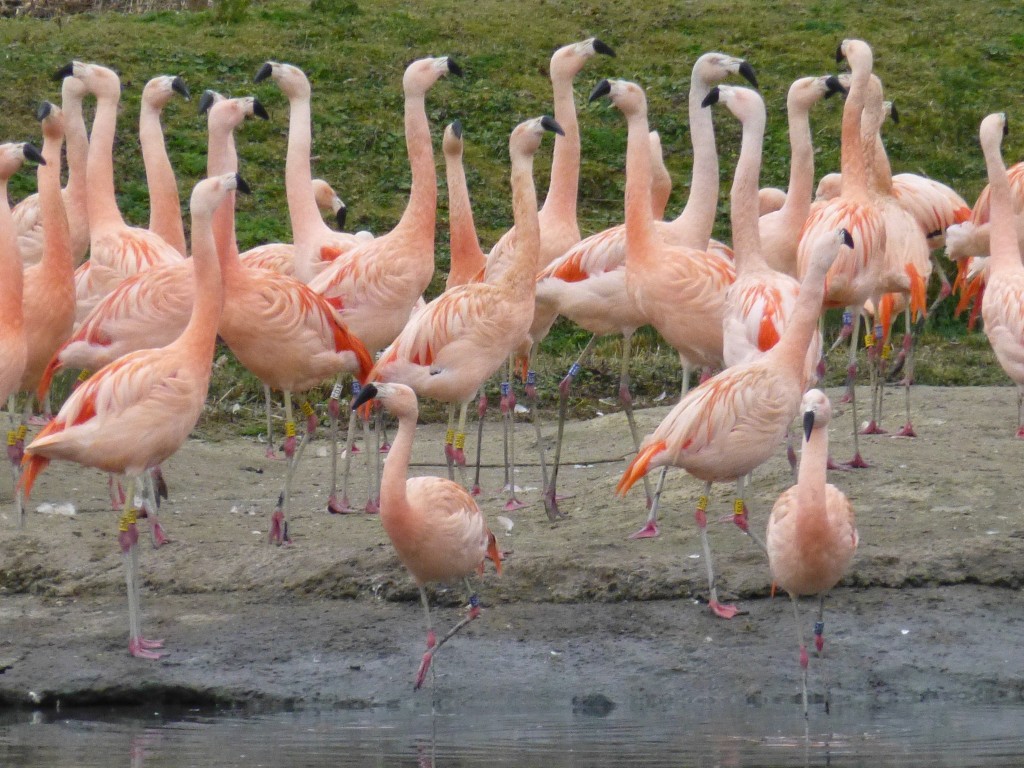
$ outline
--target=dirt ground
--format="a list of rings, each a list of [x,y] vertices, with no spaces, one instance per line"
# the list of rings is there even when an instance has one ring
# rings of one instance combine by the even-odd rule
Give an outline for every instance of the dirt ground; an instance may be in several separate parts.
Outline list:
[[[678,470],[668,475],[661,536],[655,540],[627,541],[645,516],[641,486],[623,500],[612,495],[630,446],[623,415],[610,412],[569,424],[561,487],[567,519],[550,524],[539,501],[540,480],[532,427],[519,425],[519,484],[528,507],[508,515],[515,527],[493,526],[508,556],[501,579],[490,568],[481,585],[484,615],[439,653],[433,693],[411,694],[412,680],[423,649],[424,629],[416,591],[373,515],[328,516],[329,461],[323,436],[312,443],[297,477],[291,547],[268,546],[266,532],[285,469],[252,440],[191,441],[164,466],[171,494],[161,513],[171,543],[158,550],[142,547],[144,630],[165,640],[170,655],[155,663],[127,656],[123,568],[103,475],[71,465],[51,465],[37,483],[25,531],[19,533],[11,514],[10,481],[0,486],[0,704],[59,706],[169,702],[260,707],[419,706],[430,697],[441,710],[558,708],[604,701],[638,709],[703,704],[792,702],[800,687],[795,634],[788,598],[769,599],[770,580],[765,558],[733,524],[710,526],[721,592],[747,612],[728,622],[710,616],[705,606],[707,584],[692,512],[701,484]],[[826,605],[826,658],[811,660],[811,687],[819,696],[828,685],[835,706],[940,700],[986,702],[1024,699],[1024,603],[1019,594],[1024,568],[1024,441],[1016,440],[1016,394],[1013,388],[914,388],[915,439],[861,438],[868,470],[829,473],[855,504],[861,545],[851,572]],[[762,534],[772,502],[792,480],[781,445],[776,457],[756,472],[748,501],[753,523]],[[482,508],[493,522],[502,512],[499,422],[487,422]],[[421,425],[416,447],[417,473],[439,473],[441,427]],[[845,460],[851,452],[849,409],[830,391],[837,413],[830,431],[834,456]],[[442,630],[458,619],[462,593],[454,589],[437,592],[436,625]],[[893,387],[886,394],[887,427],[901,425],[902,393]],[[732,489],[716,488],[708,517],[728,516]],[[641,432],[649,432],[669,409],[663,405],[637,411]],[[37,507],[72,501],[75,515],[43,514]],[[365,500],[365,473],[358,463],[354,500]],[[804,606],[808,633],[813,620],[809,603]]]

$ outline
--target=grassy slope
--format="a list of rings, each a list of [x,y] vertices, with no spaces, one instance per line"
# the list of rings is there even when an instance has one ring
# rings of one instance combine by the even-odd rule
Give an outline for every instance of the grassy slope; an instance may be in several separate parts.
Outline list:
[[[217,12],[83,15],[56,20],[7,19],[0,26],[6,84],[0,121],[7,140],[38,137],[33,106],[41,99],[59,99],[59,88],[49,77],[71,55],[117,67],[125,84],[117,160],[122,209],[132,223],[147,219],[146,190],[134,131],[141,88],[147,78],[164,72],[182,75],[196,94],[209,87],[231,95],[256,93],[272,113],[270,123],[247,123],[239,139],[242,169],[256,194],[240,203],[239,237],[242,247],[290,238],[282,183],[288,104],[272,84],[252,85],[252,76],[265,59],[286,60],[305,69],[314,87],[314,172],[332,181],[349,205],[351,226],[385,232],[398,220],[408,190],[409,176],[401,131],[400,75],[407,60],[426,55],[451,55],[465,68],[466,78],[439,82],[427,100],[436,138],[444,122],[460,117],[466,129],[466,161],[481,238],[487,248],[510,223],[506,158],[508,130],[520,119],[551,111],[547,59],[557,45],[596,34],[617,49],[617,59],[596,58],[577,83],[584,151],[579,218],[586,234],[621,220],[625,134],[622,117],[605,105],[584,106],[584,95],[601,76],[632,78],[648,89],[652,126],[660,130],[676,186],[668,211],[674,214],[685,202],[691,155],[685,110],[690,67],[700,52],[720,50],[748,58],[756,67],[770,114],[762,183],[785,186],[789,163],[784,107],[787,85],[798,76],[835,71],[835,46],[842,37],[862,37],[874,45],[876,66],[901,114],[901,124],[885,128],[893,170],[923,173],[952,185],[971,203],[985,182],[976,136],[979,119],[995,110],[1014,112],[1021,99],[1017,74],[1024,58],[1024,6],[1014,0],[982,3],[922,2],[910,8],[884,2],[851,4],[834,1],[700,2],[649,0],[643,3],[450,1],[321,3],[313,5],[286,0],[252,5],[233,23]],[[165,113],[168,144],[184,198],[205,167],[205,125],[191,106],[174,101]],[[918,375],[921,381],[959,383],[1006,380],[983,365],[964,365],[937,347],[940,340],[961,331],[946,309],[938,318]],[[838,167],[839,103],[827,103],[813,115],[818,175]],[[728,183],[739,145],[738,125],[723,114],[717,121],[724,182],[717,235],[728,239]],[[674,363],[648,334],[639,386],[655,393],[673,376]],[[563,325],[554,339],[555,361],[544,366],[558,371],[584,335]],[[438,287],[447,263],[447,228],[442,174],[438,226]],[[990,362],[983,340],[965,339],[956,348],[972,350],[972,362]],[[27,173],[11,184],[15,200],[35,187]],[[548,154],[537,159],[537,185],[546,189]],[[605,387],[603,372],[614,375],[614,360],[596,365],[597,383]],[[1004,151],[1011,161],[1019,155],[1012,132]]]

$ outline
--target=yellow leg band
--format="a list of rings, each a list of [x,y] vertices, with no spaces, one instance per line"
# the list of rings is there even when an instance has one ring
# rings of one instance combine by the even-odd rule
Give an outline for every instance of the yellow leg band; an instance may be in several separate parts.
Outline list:
[[[452,445],[454,441],[454,429],[449,428],[446,432],[445,439],[445,445]]]
[[[7,434],[7,444],[10,446],[14,446],[17,441],[17,436],[15,430],[9,430]]]
[[[874,346],[875,340],[873,332],[870,331],[865,334],[864,340],[864,344],[866,348],[870,348]]]
[[[463,450],[465,446],[466,434],[461,432],[455,435],[455,448],[459,450]]]
[[[308,400],[305,400],[301,402],[300,408],[303,413],[307,418],[314,415],[314,410]]]
[[[136,510],[129,506],[122,515],[119,521],[119,531],[123,533],[128,531],[131,525],[135,524],[137,521],[137,517]]]
[[[738,498],[734,500],[734,515],[743,515],[745,512],[745,505],[743,499]]]
[[[83,382],[87,380],[90,376],[91,372],[83,369],[77,378],[78,382]]]
[[[17,432],[17,438],[19,441],[23,441],[27,434],[27,426],[23,424],[18,427]]]
[[[708,504],[709,498],[705,495],[701,495],[698,500],[697,505],[697,509],[701,511],[706,511]]]
[[[295,422],[289,421],[285,425],[285,433],[286,437],[292,438],[296,436],[296,427]]]

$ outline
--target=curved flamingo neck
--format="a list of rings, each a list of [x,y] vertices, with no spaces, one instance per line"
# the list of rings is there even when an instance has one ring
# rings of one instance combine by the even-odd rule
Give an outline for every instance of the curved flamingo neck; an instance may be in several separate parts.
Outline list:
[[[1020,250],[1014,220],[1012,193],[1006,168],[1001,154],[1000,141],[997,134],[993,139],[984,139],[982,145],[990,188],[990,268],[995,271],[1022,270]]]
[[[803,502],[801,508],[811,510],[824,510],[824,501],[825,487],[827,480],[828,442],[827,423],[814,426],[809,438],[804,438],[802,447],[797,479],[799,494]],[[819,514],[813,517],[825,517]]]
[[[780,211],[785,220],[797,228],[803,225],[809,215],[813,195],[814,179],[814,155],[810,123],[810,106],[791,96],[787,104],[789,143],[791,150],[791,162],[789,180],[786,197]]]
[[[177,181],[166,150],[165,139],[160,119],[162,110],[143,99],[139,123],[139,137],[150,200],[150,210],[149,229],[163,238],[182,255],[187,255],[187,251]]]
[[[697,250],[706,250],[712,234],[719,193],[719,167],[712,112],[701,105],[711,89],[711,85],[699,75],[695,66],[689,91],[688,110],[693,156],[691,184],[688,198],[683,210],[672,223],[682,243]]]
[[[224,293],[215,240],[212,228],[212,214],[204,212],[192,213],[193,264],[195,285],[195,299],[190,320],[179,338],[180,344],[189,349],[200,359],[212,360],[216,339],[216,330],[219,324],[223,307]],[[225,199],[220,206],[227,205],[229,201]]]
[[[867,197],[868,188],[861,130],[862,112],[865,104],[866,92],[871,74],[872,65],[870,53],[866,56],[858,53],[849,58],[852,73],[850,90],[844,107],[841,132],[841,155],[842,195],[849,197]]]
[[[68,174],[65,190],[73,204],[70,208],[84,211],[87,207],[87,164],[89,141],[85,122],[81,95],[73,92],[69,89],[62,99],[62,110],[65,121],[65,137]]]
[[[537,197],[533,177],[533,154],[514,149],[511,153],[511,180],[513,213],[516,230],[516,243],[509,269],[500,277],[500,282],[518,297],[533,297],[536,285],[535,277],[538,270],[538,258],[540,250],[540,232]]]
[[[381,474],[380,499],[381,516],[390,519],[401,516],[408,508],[408,501],[406,489],[406,481],[415,433],[418,411],[414,406],[411,413],[405,412],[396,414],[394,410],[390,411],[398,417],[398,428]]]
[[[405,135],[412,180],[408,203],[396,228],[412,228],[425,242],[429,241],[432,252],[437,201],[437,185],[432,144],[426,111],[424,94],[406,92],[404,112]]]
[[[225,202],[214,211],[212,218],[212,227],[216,251],[219,257],[224,280],[228,280],[230,273],[242,268],[239,257],[235,225],[235,214],[236,192],[232,191],[227,194]],[[215,104],[208,122],[208,153],[207,176],[211,177],[228,173],[236,173],[238,169],[238,159],[234,139],[234,125],[217,120]]]
[[[451,262],[447,287],[466,283],[485,267],[486,259],[479,245],[462,157],[461,149],[458,153],[446,153],[446,176],[448,192],[450,244]]]
[[[0,316],[8,329],[17,332],[22,328],[23,274],[24,269],[15,235],[16,231],[9,203],[8,190],[8,178],[0,176]]]
[[[759,215],[758,202],[759,181],[765,123],[765,112],[763,106],[759,109],[751,109],[742,115],[742,132],[741,147],[731,191],[731,215],[732,235],[737,271],[767,266],[761,248],[758,224]]]
[[[89,189],[87,205],[91,236],[95,239],[100,230],[126,226],[123,217],[117,205],[114,182],[113,163],[113,152],[119,96],[98,96],[87,158],[87,174]]]
[[[285,178],[286,194],[296,253],[305,253],[313,248],[318,234],[329,229],[323,221],[317,206],[312,186],[311,157],[312,132],[311,125],[311,104],[310,95],[302,96],[289,96],[289,129],[287,147]]]
[[[625,218],[627,245],[627,261],[640,265],[647,259],[654,237],[654,228],[651,213],[651,158],[648,136],[648,120],[645,106],[626,114],[627,130],[625,205]]]
[[[564,131],[564,136],[556,136],[554,146],[549,187],[540,215],[544,218],[552,217],[559,221],[576,223],[581,152],[581,140],[574,97],[573,82],[577,70],[562,71],[554,66],[551,73],[554,107],[554,117]]]
[[[881,130],[885,117],[883,95],[880,82],[873,76],[869,81],[869,91],[862,114],[861,139],[864,148],[870,186],[876,192],[889,196],[893,195],[892,171],[881,136]]]
[[[662,220],[672,191],[672,179],[665,165],[660,141],[652,138],[656,135],[652,131],[649,136],[651,155],[651,172],[652,176],[651,187],[651,205],[652,217],[656,220]]]
[[[807,351],[816,330],[825,294],[825,280],[828,268],[822,268],[821,263],[812,256],[812,260],[800,285],[800,290],[790,318],[777,344],[766,353],[764,357],[773,356],[773,364],[800,377]]]

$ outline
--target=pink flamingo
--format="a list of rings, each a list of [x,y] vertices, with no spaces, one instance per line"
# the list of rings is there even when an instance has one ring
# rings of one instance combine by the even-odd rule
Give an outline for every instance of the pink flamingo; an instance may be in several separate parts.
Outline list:
[[[562,128],[546,115],[523,122],[514,129],[509,140],[514,215],[517,229],[515,259],[495,282],[469,283],[449,289],[416,313],[377,363],[369,377],[375,381],[398,382],[408,385],[420,396],[433,398],[450,404],[449,431],[454,431],[454,450],[445,442],[451,480],[454,464],[462,471],[465,422],[468,405],[484,382],[497,370],[512,351],[527,338],[534,303],[535,279],[540,238],[533,175],[533,159],[545,130],[560,134]],[[455,404],[462,404],[457,431],[453,430]]]
[[[991,255],[988,260],[988,275],[982,312],[985,333],[1001,366],[1018,388],[1018,438],[1024,438],[1024,418],[1021,413],[1024,400],[1024,323],[1020,309],[1024,300],[1024,266],[1014,224],[1013,196],[1010,182],[1001,153],[1001,141],[1006,132],[1006,117],[1004,113],[989,114],[982,122],[979,133],[989,180],[990,248]]]
[[[574,79],[592,57],[599,54],[615,57],[614,50],[596,37],[563,46],[552,54],[549,69],[554,105],[554,119],[563,129],[565,135],[556,140],[552,162],[549,189],[539,213],[541,233],[541,247],[538,272],[581,239],[577,218],[577,206],[581,152],[581,142],[573,90]],[[508,267],[515,249],[515,227],[501,236],[488,255],[484,280],[492,282]]]
[[[312,137],[311,114],[311,89],[309,81],[304,72],[291,64],[268,61],[257,72],[254,79],[257,84],[268,78],[273,79],[289,101],[289,125],[285,177],[286,192],[294,242],[294,276],[307,283],[339,255],[350,250],[361,242],[361,237],[333,230],[325,224],[320,215],[312,184],[311,159]]]
[[[40,472],[53,460],[71,461],[111,473],[126,474],[129,479],[126,510],[120,521],[118,540],[124,558],[129,604],[129,654],[145,659],[160,659],[162,642],[145,639],[141,633],[138,587],[137,533],[134,510],[130,506],[137,478],[173,455],[184,443],[201,414],[206,399],[223,293],[212,229],[212,213],[235,188],[248,191],[243,181],[234,173],[198,182],[191,197],[193,253],[196,298],[192,317],[182,335],[166,347],[131,352],[97,372],[73,392],[56,416],[26,448],[21,486],[28,497]],[[151,508],[155,509],[152,486],[148,485]]]
[[[798,600],[801,595],[819,595],[818,617],[814,629],[816,648],[820,656],[824,646],[823,610],[825,593],[837,584],[849,567],[858,544],[853,507],[843,492],[825,480],[828,460],[828,427],[832,412],[829,400],[821,390],[812,389],[803,396],[800,409],[803,414],[804,438],[797,483],[783,492],[773,506],[767,526],[765,541],[773,583],[785,589],[791,596],[799,643],[804,717],[808,717],[807,670],[809,661],[799,614]]]
[[[139,140],[143,158],[150,198],[150,211],[149,230],[161,237],[183,256],[187,256],[187,251],[177,181],[167,154],[165,141],[160,119],[163,110],[175,92],[190,101],[190,92],[181,77],[162,75],[149,80],[143,90],[141,102],[139,129]]]
[[[796,306],[778,343],[757,360],[728,368],[688,393],[645,440],[617,486],[617,493],[623,496],[636,481],[656,467],[678,466],[705,483],[694,515],[699,526],[709,585],[709,607],[718,617],[731,618],[737,614],[736,607],[719,603],[706,527],[706,510],[712,482],[738,481],[769,458],[779,445],[799,408],[804,386],[803,362],[815,330],[825,291],[825,279],[842,246],[854,246],[847,230],[837,230],[829,237],[818,237],[808,262]],[[750,536],[746,506],[740,498],[734,506],[733,521]]]
[[[184,257],[161,237],[149,230],[127,226],[118,208],[114,190],[113,149],[120,89],[119,77],[111,70],[103,66],[74,61],[57,74],[64,76],[73,75],[84,83],[88,91],[96,97],[97,103],[87,160],[88,196],[87,200],[90,232],[90,259],[76,271],[76,319],[82,319],[95,304],[125,278],[156,265],[180,262]]]
[[[44,239],[41,261],[24,270],[23,291],[23,310],[27,355],[19,390],[28,394],[16,445],[11,457],[18,462],[14,465],[16,477],[19,471],[26,422],[31,413],[32,396],[52,355],[71,333],[74,321],[74,269],[69,228],[63,205],[61,186],[61,150],[64,139],[64,124],[61,109],[49,103],[43,103],[37,114],[41,121],[44,139],[42,155],[45,161],[38,169],[39,207]],[[20,525],[24,524],[24,507],[19,493],[16,501]]]
[[[381,523],[392,542],[400,560],[413,576],[419,590],[427,625],[427,646],[416,677],[415,690],[422,685],[434,655],[457,632],[481,614],[479,600],[467,578],[475,572],[482,575],[485,557],[492,559],[500,576],[501,562],[495,539],[474,499],[462,486],[448,479],[433,477],[407,478],[418,413],[417,400],[414,391],[403,384],[374,382],[364,386],[353,404],[354,409],[376,398],[399,421],[398,430],[382,474],[380,507]],[[466,616],[439,640],[433,630],[426,584],[464,580],[469,598],[469,610]]]
[[[86,164],[89,144],[82,105],[86,90],[81,80],[70,76],[63,78],[61,107],[64,117],[68,172],[67,183],[62,192],[64,206],[69,226],[73,259],[76,266],[84,260],[89,247],[89,232],[87,206]],[[43,256],[43,230],[40,215],[39,194],[35,193],[22,200],[13,210],[14,221],[17,228],[19,249],[26,264],[35,263]]]
[[[0,399],[6,401],[18,392],[27,361],[27,343],[23,304],[24,270],[17,243],[7,192],[8,179],[21,168],[25,159],[32,159],[40,163],[46,163],[37,149],[26,143],[0,143]],[[12,462],[15,482],[19,479],[15,463],[20,457],[19,441],[25,438],[15,427],[13,407],[9,407],[10,427],[7,437],[8,457]]]
[[[372,353],[389,345],[401,332],[431,279],[434,268],[434,244],[437,202],[437,181],[425,101],[426,93],[443,76],[449,73],[461,75],[459,66],[447,57],[420,59],[409,64],[403,76],[406,145],[412,174],[412,184],[407,205],[400,220],[391,231],[340,254],[310,282],[310,287],[325,297],[338,311],[343,321]],[[355,421],[354,411],[349,422],[345,467],[341,500],[337,498],[336,481],[333,471],[329,509],[334,512],[351,511],[347,498],[347,483]],[[336,386],[331,399],[332,418],[336,413],[342,388]],[[368,511],[375,511],[372,488]]]
[[[877,307],[882,256],[886,243],[882,213],[869,188],[861,131],[861,120],[873,64],[871,47],[861,40],[844,40],[837,49],[836,60],[848,59],[851,70],[850,90],[843,111],[841,142],[842,191],[839,196],[813,208],[804,226],[797,252],[797,275],[804,276],[818,239],[831,237],[837,228],[846,228],[851,234],[856,249],[840,254],[829,275],[824,308],[846,307],[848,313],[844,317],[844,334],[851,334],[850,355],[847,373],[850,386],[855,452],[850,467],[867,467],[859,452],[855,391],[857,330],[864,302],[872,297]]]
[[[475,227],[463,162],[463,129],[460,121],[456,120],[445,128],[442,144],[442,150],[445,161],[448,196],[450,243],[450,267],[445,290],[478,280],[487,261],[481,249]]]

